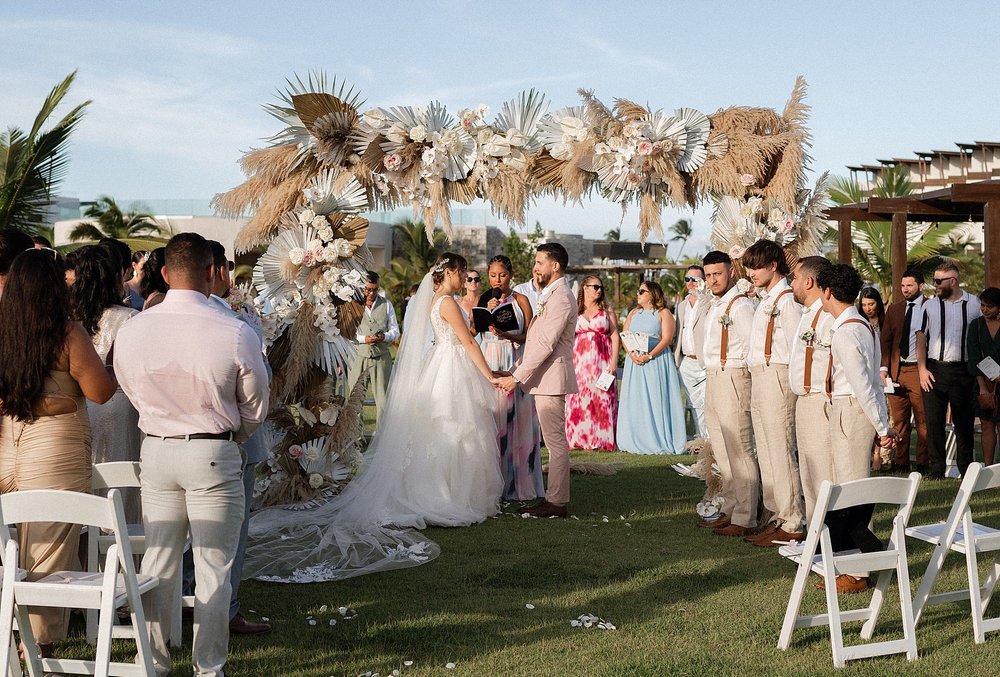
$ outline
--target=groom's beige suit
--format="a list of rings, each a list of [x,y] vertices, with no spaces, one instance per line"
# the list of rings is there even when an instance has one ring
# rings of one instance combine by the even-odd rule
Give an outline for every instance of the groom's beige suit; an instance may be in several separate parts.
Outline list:
[[[569,455],[565,427],[565,395],[578,392],[573,362],[573,349],[577,316],[577,302],[565,278],[560,278],[544,289],[539,301],[540,307],[528,329],[522,358],[512,374],[514,378],[526,392],[533,395],[540,425],[549,456],[548,486],[546,493],[546,502],[561,506],[569,503]]]

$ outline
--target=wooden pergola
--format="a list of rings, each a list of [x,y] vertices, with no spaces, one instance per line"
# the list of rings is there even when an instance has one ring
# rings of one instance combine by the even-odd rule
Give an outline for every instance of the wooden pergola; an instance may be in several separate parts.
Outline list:
[[[593,265],[584,265],[570,266],[566,269],[568,274],[588,274],[599,275],[605,273],[612,273],[614,288],[614,303],[616,308],[622,305],[620,277],[622,272],[637,273],[643,274],[648,271],[681,270],[687,270],[689,264],[595,264]]]
[[[900,197],[880,198],[872,197],[866,202],[833,207],[826,210],[827,218],[839,222],[838,259],[841,263],[852,263],[852,224],[856,221],[891,221],[891,244],[892,286],[893,298],[901,298],[900,285],[907,263],[907,222],[982,222],[984,227],[983,251],[985,260],[986,282],[987,286],[1000,286],[1000,178],[970,183],[956,183],[946,188]]]

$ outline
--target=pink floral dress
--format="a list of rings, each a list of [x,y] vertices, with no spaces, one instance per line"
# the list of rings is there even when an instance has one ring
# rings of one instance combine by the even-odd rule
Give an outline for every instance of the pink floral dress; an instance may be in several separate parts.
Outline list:
[[[617,361],[617,355],[611,355],[611,323],[606,311],[602,311],[589,320],[583,315],[578,316],[574,349],[574,363],[579,393],[566,395],[566,432],[569,449],[616,450],[615,425],[617,414],[617,384],[613,384],[606,392],[595,385],[595,381]]]

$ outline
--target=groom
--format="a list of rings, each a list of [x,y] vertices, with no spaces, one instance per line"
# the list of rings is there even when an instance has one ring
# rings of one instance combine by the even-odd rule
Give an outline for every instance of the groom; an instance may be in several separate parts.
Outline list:
[[[520,511],[538,517],[566,517],[568,513],[569,493],[569,455],[565,427],[565,395],[578,392],[573,362],[573,349],[577,316],[577,301],[564,277],[568,262],[568,252],[559,243],[544,243],[537,247],[532,276],[541,291],[536,312],[528,329],[522,357],[512,373],[496,372],[495,385],[508,392],[518,385],[533,396],[540,425],[549,455],[548,487],[544,501]]]

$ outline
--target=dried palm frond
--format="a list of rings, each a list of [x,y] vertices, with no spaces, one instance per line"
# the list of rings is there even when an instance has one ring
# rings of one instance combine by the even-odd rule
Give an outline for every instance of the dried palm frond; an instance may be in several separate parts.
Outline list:
[[[789,261],[789,265],[793,266],[800,258],[821,254],[822,234],[826,230],[825,211],[829,204],[829,195],[828,188],[829,172],[824,172],[817,180],[813,189],[800,191],[800,201],[801,205],[798,211],[796,226],[796,239],[785,248]]]
[[[355,213],[367,210],[369,206],[366,190],[352,174],[342,170],[338,167],[329,167],[322,170],[310,179],[306,191],[309,196],[309,203],[312,210],[318,214],[331,214],[336,212],[349,213]]]
[[[337,452],[344,452],[352,449],[356,445],[363,435],[363,418],[362,414],[367,385],[367,370],[364,371],[348,395],[347,400],[337,419],[336,423],[327,439],[328,447]]]
[[[616,98],[614,101],[614,115],[618,118],[628,121],[640,120],[648,116],[651,112],[648,108],[627,99]]]
[[[522,91],[517,98],[504,103],[492,126],[499,133],[503,134],[512,129],[516,129],[527,138],[522,148],[525,153],[535,153],[542,147],[538,135],[538,128],[541,120],[548,108],[548,103],[541,92],[532,89],[526,92]]]
[[[620,122],[606,105],[594,96],[593,91],[581,88],[577,90],[584,103],[588,119],[592,126],[598,128],[601,136],[605,137],[615,134],[621,126]]]
[[[314,308],[311,303],[303,302],[299,310],[295,321],[288,330],[289,338],[289,353],[284,365],[284,381],[279,399],[287,401],[300,399],[302,385],[307,378],[314,359],[316,344],[319,339],[313,320]]]
[[[357,328],[364,314],[364,305],[356,301],[352,300],[337,306],[338,326],[340,327],[342,335],[349,336],[356,336]]]

